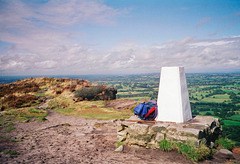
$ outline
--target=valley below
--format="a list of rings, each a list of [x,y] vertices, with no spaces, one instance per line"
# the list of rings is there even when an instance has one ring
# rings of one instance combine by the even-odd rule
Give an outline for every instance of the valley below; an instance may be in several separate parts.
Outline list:
[[[181,155],[176,151],[164,152],[159,149],[153,150],[137,146],[130,147],[125,144],[122,152],[114,152],[117,147],[117,128],[123,119],[127,119],[134,114],[133,109],[138,103],[157,99],[157,95],[159,82],[159,75],[155,74],[148,75],[132,75],[91,78],[90,80],[40,77],[23,79],[10,84],[0,84],[1,109],[0,118],[0,159],[2,163],[193,163],[192,161]],[[220,121],[223,131],[222,137],[231,139],[231,142],[238,146],[240,141],[239,137],[240,132],[239,128],[240,78],[239,74],[188,74],[187,78],[189,94],[193,116],[201,115],[217,117]],[[213,158],[202,161],[199,163],[206,163],[227,162],[225,161],[217,161]],[[239,155],[234,161],[239,160]]]

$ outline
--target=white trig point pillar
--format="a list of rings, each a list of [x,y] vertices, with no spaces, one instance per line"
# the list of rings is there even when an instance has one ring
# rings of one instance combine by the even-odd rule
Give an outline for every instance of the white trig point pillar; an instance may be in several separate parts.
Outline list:
[[[160,80],[158,96],[157,105],[158,103],[158,115],[156,119],[156,121],[167,121],[181,123],[181,122],[185,122],[192,119],[192,114],[190,105],[188,92],[185,73],[184,71],[184,67],[162,67]]]

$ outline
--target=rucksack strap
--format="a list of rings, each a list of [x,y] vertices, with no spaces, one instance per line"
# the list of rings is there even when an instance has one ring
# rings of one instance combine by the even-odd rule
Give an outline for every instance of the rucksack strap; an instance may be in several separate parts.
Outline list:
[[[145,116],[146,119],[151,113],[155,111],[156,107],[155,109],[155,106],[151,108]]]

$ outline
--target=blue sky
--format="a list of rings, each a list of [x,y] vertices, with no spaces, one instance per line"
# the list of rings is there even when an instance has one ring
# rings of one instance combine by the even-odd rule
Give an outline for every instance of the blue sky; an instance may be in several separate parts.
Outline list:
[[[122,40],[134,40],[143,45],[149,45],[161,43],[170,40],[176,40],[181,39],[187,36],[191,36],[197,39],[213,39],[233,36],[239,33],[240,21],[239,23],[240,13],[240,1],[214,1],[216,0],[208,1],[198,1],[184,0],[170,1],[152,0],[148,1],[144,0],[112,0],[103,2],[107,5],[123,11],[123,14],[115,19],[115,25],[109,26],[96,26],[94,23],[82,28],[83,32],[94,34],[89,37],[84,39],[94,40],[96,43],[100,42],[107,47],[115,45]],[[107,37],[103,42],[102,38],[104,38]]]
[[[35,0],[31,1],[23,0],[0,0],[0,75],[41,75],[64,74],[114,74],[147,73],[160,72],[161,67],[166,66],[184,66],[187,72],[240,72],[240,0],[167,0],[96,0],[92,1],[88,0]]]

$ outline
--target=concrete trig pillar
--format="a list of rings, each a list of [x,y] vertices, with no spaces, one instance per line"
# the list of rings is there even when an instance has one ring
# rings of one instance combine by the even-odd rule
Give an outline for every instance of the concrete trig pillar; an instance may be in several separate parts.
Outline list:
[[[175,122],[179,123],[188,121],[188,120],[192,119],[192,114],[190,105],[188,92],[185,74],[184,69],[184,67],[162,67],[160,80],[158,96],[158,101],[157,99],[158,107],[158,115],[156,119],[156,121],[166,121]]]

